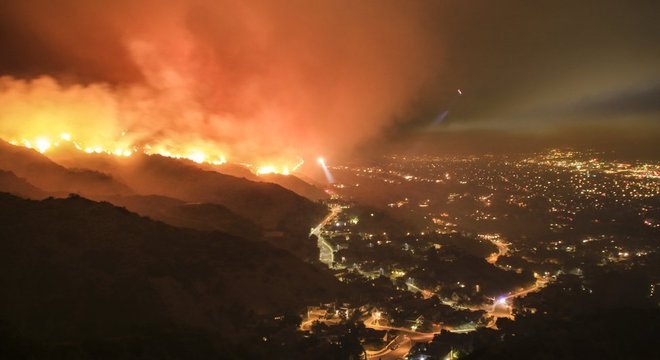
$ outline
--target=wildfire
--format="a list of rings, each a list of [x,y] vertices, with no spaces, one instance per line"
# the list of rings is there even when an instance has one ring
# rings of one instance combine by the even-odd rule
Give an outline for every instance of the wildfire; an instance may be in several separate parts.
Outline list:
[[[51,146],[51,144],[49,140],[45,138],[38,138],[35,142],[35,146],[38,151],[42,153],[43,153],[48,150]]]
[[[178,152],[164,145],[145,145],[141,147],[125,144],[121,144],[113,146],[89,145],[77,140],[69,132],[64,132],[57,136],[37,136],[31,139],[25,138],[18,140],[10,140],[9,143],[32,149],[44,154],[57,148],[65,144],[71,145],[78,150],[88,154],[105,154],[120,157],[129,157],[136,153],[143,153],[149,155],[159,155],[172,158],[189,160],[199,164],[221,165],[227,163],[226,155],[218,153],[215,149],[204,150],[194,146],[190,146],[188,151]],[[285,165],[278,166],[270,164],[257,166],[250,164],[244,164],[258,175],[276,174],[289,175],[299,169],[305,163],[301,157],[298,162],[293,166]]]
[[[122,156],[127,157],[132,155],[137,150],[126,148],[118,147],[112,150],[101,146],[83,146],[78,142],[73,140],[71,135],[68,133],[61,133],[59,137],[54,140],[50,137],[46,136],[39,136],[32,140],[24,138],[18,140],[10,140],[9,143],[36,150],[43,154],[55,148],[57,148],[64,143],[72,144],[77,149],[86,153],[91,154],[95,153],[100,154],[102,153],[117,156]]]
[[[95,83],[88,85],[62,85],[56,80],[48,76],[27,80],[20,80],[0,75],[0,137],[16,145],[24,146],[42,153],[54,152],[57,148],[80,151],[89,154],[105,154],[120,157],[129,157],[135,154],[159,155],[179,159],[185,159],[200,164],[220,165],[226,163],[229,157],[235,164],[245,163],[250,170],[258,174],[292,174],[299,167],[297,154],[305,147],[273,135],[271,131],[255,131],[265,129],[260,124],[260,119],[247,119],[240,121],[231,113],[218,113],[199,102],[194,89],[179,83],[160,82],[122,86],[112,86],[102,83]],[[171,71],[182,76],[188,74],[180,74],[178,68]]]
[[[256,169],[256,173],[259,175],[262,175],[276,173],[276,171],[277,171],[275,167],[271,165],[267,165],[265,166],[261,166]]]
[[[274,165],[268,165],[260,166],[256,167],[255,173],[258,175],[277,174],[285,175],[289,175],[293,172],[297,171],[304,163],[304,160],[301,158],[298,163],[291,168],[289,166],[285,165],[279,167]],[[247,165],[250,167],[252,165]]]

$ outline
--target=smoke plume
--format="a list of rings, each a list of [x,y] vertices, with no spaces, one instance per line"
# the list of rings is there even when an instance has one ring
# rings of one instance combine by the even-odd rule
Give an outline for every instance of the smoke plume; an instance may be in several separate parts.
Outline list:
[[[139,1],[28,0],[0,5],[16,38],[11,41],[13,53],[4,64],[25,63],[20,70],[0,78],[0,136],[14,139],[69,134],[82,145],[127,148],[145,147],[183,154],[198,150],[226,156],[230,161],[265,163],[270,161],[296,163],[300,157],[336,154],[374,136],[406,112],[429,78],[435,75],[439,57],[428,44],[433,39],[427,5],[409,1],[343,1],[329,0],[245,1],[213,0]]]

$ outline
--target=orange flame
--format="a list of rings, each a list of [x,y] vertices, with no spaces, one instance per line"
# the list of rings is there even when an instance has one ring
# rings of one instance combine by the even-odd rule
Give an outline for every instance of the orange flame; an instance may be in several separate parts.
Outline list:
[[[94,145],[90,145],[83,141],[74,140],[73,136],[69,132],[64,132],[57,136],[49,136],[43,135],[32,137],[31,139],[25,138],[18,140],[9,140],[8,142],[14,145],[23,146],[37,151],[44,154],[59,147],[64,144],[70,144],[78,150],[88,154],[105,154],[120,157],[129,157],[136,153],[143,153],[149,155],[159,155],[172,158],[189,160],[199,164],[204,164],[219,165],[227,163],[227,157],[211,147],[204,149],[200,146],[189,146],[187,152],[180,152],[174,151],[163,145],[146,145],[143,147],[120,145],[110,146]],[[277,166],[272,164],[262,165],[245,164],[248,168],[252,168],[257,175],[277,174],[288,175],[298,170],[305,162],[301,159],[292,167],[286,164]]]

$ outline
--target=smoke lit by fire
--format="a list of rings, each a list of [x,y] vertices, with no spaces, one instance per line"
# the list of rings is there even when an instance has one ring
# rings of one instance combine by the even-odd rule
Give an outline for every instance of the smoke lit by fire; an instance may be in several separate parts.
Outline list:
[[[408,107],[437,66],[436,57],[425,43],[428,39],[424,7],[413,2],[381,2],[378,7],[361,2],[324,1],[246,2],[198,0],[186,1],[89,1],[63,0],[56,6],[47,6],[46,1],[38,0],[8,4],[17,27],[27,27],[47,50],[60,56],[49,63],[68,64],[61,70],[24,76],[0,76],[0,138],[45,152],[68,142],[84,152],[129,156],[137,152],[184,158],[200,163],[222,163],[226,161],[251,165],[256,173],[291,173],[316,154],[336,155],[379,133]]]

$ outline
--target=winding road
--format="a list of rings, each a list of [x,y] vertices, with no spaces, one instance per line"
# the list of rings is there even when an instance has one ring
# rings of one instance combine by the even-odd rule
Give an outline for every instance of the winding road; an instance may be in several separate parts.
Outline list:
[[[334,251],[330,243],[323,237],[322,232],[323,228],[331,221],[341,213],[342,209],[340,205],[335,205],[330,208],[331,212],[314,228],[310,232],[310,236],[315,235],[318,240],[318,246],[320,251],[319,256],[319,260],[330,268],[332,268],[334,263]]]

